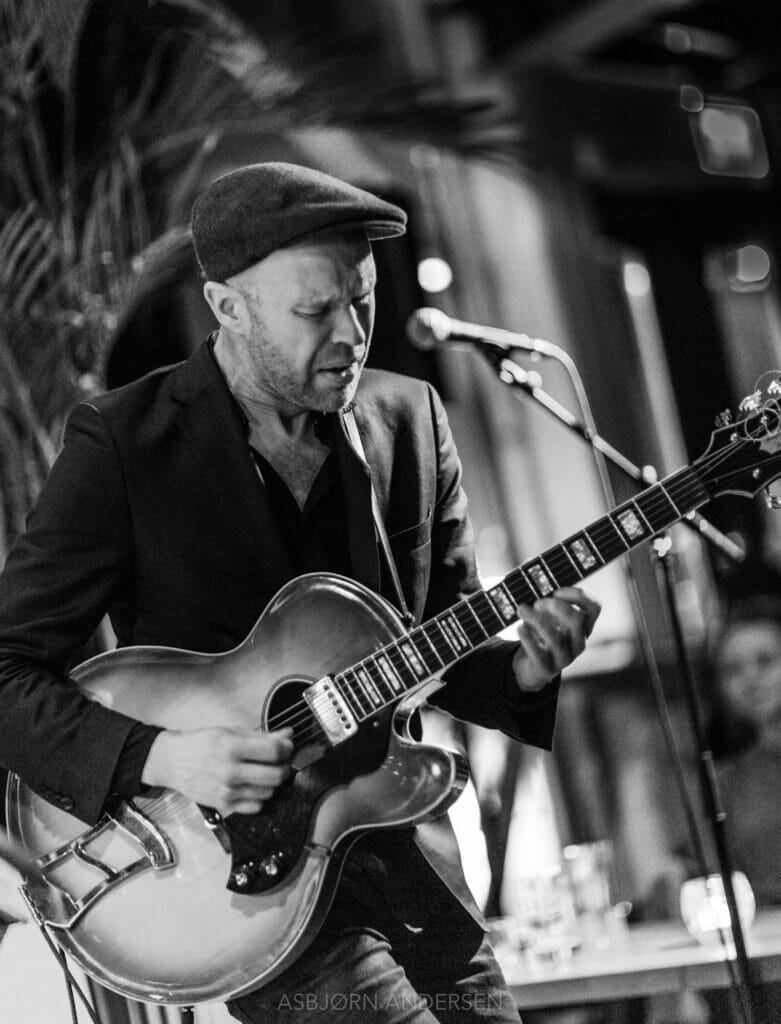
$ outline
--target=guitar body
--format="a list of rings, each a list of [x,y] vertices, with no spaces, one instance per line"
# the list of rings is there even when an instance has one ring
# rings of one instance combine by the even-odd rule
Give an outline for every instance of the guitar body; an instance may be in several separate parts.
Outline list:
[[[258,814],[220,819],[174,791],[161,790],[119,805],[92,828],[40,798],[13,775],[8,786],[8,831],[33,860],[39,876],[30,883],[38,912],[78,963],[100,983],[129,997],[150,1002],[188,1004],[234,997],[264,985],[301,955],[325,918],[348,846],[364,832],[406,826],[443,812],[466,784],[466,766],[459,754],[414,741],[408,720],[437,681],[433,677],[518,619],[518,608],[572,585],[674,524],[720,493],[753,495],[781,476],[781,377],[773,371],[766,386],[741,402],[742,420],[724,417],[706,452],[692,465],[668,476],[511,572],[489,589],[471,594],[408,633],[389,604],[356,582],[328,574],[303,575],[281,588],[243,644],[226,654],[209,655],[158,647],[126,648],[90,659],[71,675],[90,698],[144,721],[180,731],[213,726],[265,729],[294,726],[294,771]],[[772,504],[781,508],[781,497],[769,492]]]
[[[47,882],[33,893],[62,945],[96,981],[135,1000],[187,1004],[231,998],[259,987],[290,965],[313,939],[330,905],[345,854],[356,837],[367,831],[409,825],[445,810],[465,785],[464,759],[451,751],[414,741],[406,726],[423,697],[423,687],[371,723],[358,743],[343,742],[315,764],[306,765],[306,750],[296,752],[295,790],[278,812],[280,830],[291,820],[303,838],[280,883],[260,892],[243,895],[226,887],[233,866],[230,851],[197,805],[174,791],[159,790],[133,800],[141,819],[118,816],[92,828],[39,797],[14,775],[9,786],[8,825],[12,835],[43,870]],[[322,573],[295,578],[277,594],[243,644],[226,654],[208,655],[157,647],[125,648],[92,658],[72,674],[81,689],[93,699],[133,717],[171,729],[211,727],[270,728],[310,684],[366,656],[405,633],[398,616],[386,602],[354,581]]]

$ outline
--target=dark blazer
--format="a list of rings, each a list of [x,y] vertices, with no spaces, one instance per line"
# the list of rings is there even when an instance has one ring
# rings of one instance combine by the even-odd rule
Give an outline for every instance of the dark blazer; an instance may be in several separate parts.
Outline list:
[[[63,449],[0,580],[0,762],[43,796],[90,823],[100,817],[132,719],[83,698],[65,676],[71,659],[108,611],[120,645],[164,645],[209,652],[227,651],[243,640],[272,596],[295,574],[269,509],[236,408],[207,344],[187,361],[76,407],[70,418]],[[477,586],[472,535],[460,482],[460,466],[441,402],[429,384],[367,369],[356,397],[355,413],[407,601],[418,621],[443,609]],[[522,697],[508,680],[508,659],[515,647],[497,640],[451,669],[448,685],[433,699],[450,713],[543,747],[551,743],[557,687]],[[357,580],[394,600],[381,571],[371,514],[369,475],[337,428],[337,445],[347,500],[351,560]],[[469,902],[452,835],[445,821],[417,829],[417,844],[427,861],[465,904]]]

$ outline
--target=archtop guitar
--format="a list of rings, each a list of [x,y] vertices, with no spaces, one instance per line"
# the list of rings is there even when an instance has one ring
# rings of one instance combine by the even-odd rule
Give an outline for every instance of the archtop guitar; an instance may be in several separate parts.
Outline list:
[[[775,374],[766,389],[744,400],[737,422],[722,422],[703,456],[509,573],[499,584],[470,596],[408,632],[391,605],[356,582],[331,574],[309,574],[289,582],[272,600],[245,641],[231,652],[215,655],[158,647],[129,647],[99,655],[76,668],[71,677],[88,697],[133,717],[168,728],[186,730],[209,725],[270,730],[292,726],[295,749],[292,774],[257,815],[220,817],[172,790],[158,790],[116,806],[92,828],[40,797],[14,775],[8,782],[8,829],[41,874],[28,884],[41,917],[68,953],[98,982],[133,999],[177,1005],[228,999],[262,986],[298,958],[316,934],[330,905],[346,851],[366,831],[409,826],[444,812],[466,783],[467,769],[458,753],[413,739],[408,721],[448,667],[518,619],[517,608],[583,579],[722,493],[752,496],[781,476],[781,384]]]

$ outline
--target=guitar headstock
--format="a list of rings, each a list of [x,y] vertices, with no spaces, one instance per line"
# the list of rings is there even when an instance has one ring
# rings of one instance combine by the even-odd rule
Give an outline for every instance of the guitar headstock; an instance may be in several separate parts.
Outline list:
[[[728,493],[751,497],[765,489],[771,507],[781,507],[781,500],[769,491],[770,486],[781,474],[781,371],[771,371],[762,375],[754,392],[744,398],[739,405],[739,417],[734,420],[726,413],[720,414],[707,451],[696,463],[701,479],[712,497]]]

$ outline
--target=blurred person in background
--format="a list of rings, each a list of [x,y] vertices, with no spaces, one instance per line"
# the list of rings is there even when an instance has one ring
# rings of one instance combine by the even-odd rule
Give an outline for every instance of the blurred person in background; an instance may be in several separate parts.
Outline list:
[[[704,689],[709,707],[707,743],[713,754],[721,803],[726,816],[726,834],[734,870],[743,871],[752,887],[758,908],[781,904],[781,672],[781,572],[764,563],[747,563],[723,579],[724,616],[706,660]],[[646,918],[679,917],[679,888],[685,879],[703,873],[694,857],[692,839],[685,834],[681,810],[667,774],[660,769],[663,815],[669,823],[671,859],[660,874],[641,911]],[[668,1018],[686,1024],[704,1019],[716,1024],[732,1019],[728,991],[706,993],[705,1006],[698,1010],[692,999],[689,1011],[679,1006],[677,1016]],[[781,1019],[781,984],[761,984],[757,986],[756,1024],[773,1024]],[[687,759],[690,790],[706,848],[712,849],[711,830],[699,797],[700,792],[693,749]],[[708,869],[718,868],[713,854]]]
[[[722,806],[726,814],[726,831],[735,869],[744,872],[753,889],[758,909],[781,904],[781,573],[763,564],[745,567],[727,582],[728,606],[724,628],[719,637],[713,660],[714,705],[710,739],[716,763]],[[759,1024],[781,1021],[781,984],[758,984],[755,1018]],[[727,995],[721,991],[706,995],[713,1023],[728,1019]]]
[[[744,871],[752,886],[759,906],[781,903],[781,715],[781,574],[764,566],[747,568],[728,583],[729,602],[724,630],[720,635],[713,662],[714,702],[710,742],[717,762],[720,790],[727,817],[728,836],[737,869]]]

